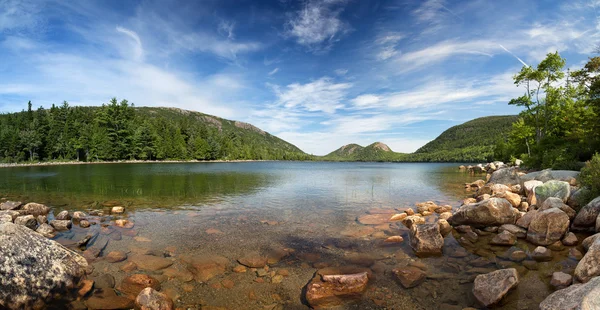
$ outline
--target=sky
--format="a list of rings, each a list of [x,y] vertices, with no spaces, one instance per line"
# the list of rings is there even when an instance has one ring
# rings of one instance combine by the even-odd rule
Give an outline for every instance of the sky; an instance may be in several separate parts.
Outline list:
[[[396,152],[412,152],[450,127],[480,116],[516,114],[520,110],[506,103],[525,92],[513,84],[512,77],[524,65],[536,65],[550,52],[559,51],[567,60],[567,66],[574,69],[582,66],[600,42],[600,0],[574,1],[528,0],[472,1],[430,0],[425,1],[297,0],[247,1],[243,0],[153,1],[122,1],[0,0],[0,113],[25,110],[30,99],[35,107],[67,102],[71,105],[101,105],[114,97],[128,100],[138,106],[178,107],[251,123],[315,155],[324,155],[345,144],[356,143],[366,146],[376,141],[386,143]]]

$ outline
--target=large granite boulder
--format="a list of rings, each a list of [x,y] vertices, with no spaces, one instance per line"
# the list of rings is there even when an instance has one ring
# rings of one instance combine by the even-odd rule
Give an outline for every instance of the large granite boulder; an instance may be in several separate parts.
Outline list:
[[[572,228],[574,230],[588,230],[595,227],[597,217],[600,213],[600,197],[597,197],[582,208],[579,212],[575,217],[573,221]]]
[[[478,275],[474,281],[473,293],[474,295],[480,303],[487,307],[498,302],[507,294],[509,290],[517,286],[519,282],[517,270],[513,268],[505,269],[498,270],[485,274]]]
[[[440,232],[440,227],[438,223],[432,223],[430,224],[425,224],[413,225],[410,229],[409,238],[410,236],[410,245],[417,256],[437,255],[441,255],[444,242],[444,240]]]
[[[17,201],[7,201],[0,203],[0,210],[14,210],[19,208],[22,204],[21,202]]]
[[[542,185],[536,186],[534,190],[536,199],[537,205],[542,205],[547,198],[554,197],[560,198],[565,204],[570,196],[570,186],[568,182],[552,180],[547,182]]]
[[[515,224],[519,211],[512,207],[511,203],[507,200],[502,198],[491,198],[474,204],[470,204],[460,207],[454,215],[447,220],[453,226],[461,225],[488,226],[499,226],[505,224]]]
[[[522,183],[519,174],[519,169],[516,167],[512,167],[510,168],[500,169],[492,173],[488,183],[497,184],[512,185],[516,185]]]
[[[559,198],[555,197],[549,197],[549,198],[545,200],[540,209],[541,211],[546,210],[552,208],[556,208],[561,210],[566,213],[569,217],[569,219],[573,219],[576,215],[577,212],[570,207],[566,204]]]
[[[574,273],[575,277],[578,281],[583,283],[587,282],[592,278],[600,275],[600,238],[595,238],[592,243],[589,247],[587,252],[577,265]]]
[[[569,218],[567,214],[558,208],[550,208],[536,213],[528,227],[527,240],[536,245],[549,245],[562,239],[569,227]]]
[[[541,171],[529,173],[524,175],[520,176],[521,181],[524,182],[532,180],[536,180],[540,181],[545,182],[552,180],[564,181],[574,185],[579,175],[579,171],[559,170],[555,170],[547,169]]]
[[[577,309],[600,309],[600,277],[596,277],[584,284],[574,284],[551,294],[542,301],[539,306],[541,310]]]
[[[25,215],[33,215],[35,218],[39,215],[46,215],[50,212],[50,208],[42,204],[36,203],[28,203],[21,208],[21,209]]]
[[[62,295],[67,294],[69,290],[75,287],[80,277],[84,276],[87,265],[86,259],[54,241],[50,240],[26,227],[10,223],[1,223],[0,228],[0,308],[16,309],[33,308],[41,307],[50,300]]]

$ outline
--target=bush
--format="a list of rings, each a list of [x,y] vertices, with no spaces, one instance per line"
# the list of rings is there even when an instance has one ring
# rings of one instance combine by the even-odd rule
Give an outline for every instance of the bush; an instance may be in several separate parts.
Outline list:
[[[596,153],[591,160],[587,162],[584,168],[582,168],[579,179],[580,183],[590,191],[586,195],[585,200],[590,201],[596,197],[600,196],[600,154]]]

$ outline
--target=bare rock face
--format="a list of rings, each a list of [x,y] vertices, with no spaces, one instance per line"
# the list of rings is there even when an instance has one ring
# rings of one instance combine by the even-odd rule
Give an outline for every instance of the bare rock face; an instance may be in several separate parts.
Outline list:
[[[574,220],[573,219],[572,229],[577,230],[586,230],[590,229],[595,226],[597,217],[600,215],[600,197],[597,197],[582,208],[576,216]]]
[[[137,297],[135,301],[135,308],[141,310],[173,310],[174,306],[173,301],[165,294],[159,292],[150,287],[149,287],[142,290]]]
[[[411,288],[417,286],[423,282],[426,278],[426,273],[422,270],[418,268],[411,266],[406,267],[393,269],[392,271],[395,277],[400,283],[404,288]]]
[[[600,277],[596,277],[584,284],[574,284],[563,289],[556,291],[547,297],[540,304],[540,310],[572,309],[600,309]]]
[[[410,229],[410,244],[411,248],[415,251],[416,255],[420,256],[431,255],[442,255],[442,249],[444,244],[444,240],[440,232],[440,227],[437,222],[436,223],[428,224],[413,225]]]
[[[527,240],[536,245],[550,245],[562,239],[569,227],[569,216],[561,210],[556,208],[551,208],[546,210],[540,211],[534,216],[528,228]]]
[[[574,274],[576,279],[580,282],[584,283],[595,277],[600,275],[600,239],[596,238],[589,248],[585,255],[579,262],[576,267]]]
[[[473,293],[477,300],[486,307],[497,303],[507,294],[509,290],[517,286],[519,282],[518,279],[518,274],[515,268],[510,268],[508,269],[502,269],[486,274],[481,274],[476,277],[474,282]]]
[[[50,240],[35,232],[23,226],[10,223],[0,223],[0,308],[16,309],[33,308],[38,308],[57,295],[67,294],[70,289],[75,288],[79,278],[83,276],[87,267],[87,263],[85,259],[54,241]]]
[[[491,198],[475,204],[471,204],[460,207],[457,211],[448,221],[452,226],[461,225],[488,226],[499,226],[505,224],[515,224],[517,218],[518,210],[513,207],[510,202],[502,198]]]
[[[327,271],[325,272],[319,271],[307,286],[306,293],[306,299],[311,307],[315,309],[320,309],[339,306],[360,299],[368,284],[368,272],[365,271],[351,274],[332,274]]]

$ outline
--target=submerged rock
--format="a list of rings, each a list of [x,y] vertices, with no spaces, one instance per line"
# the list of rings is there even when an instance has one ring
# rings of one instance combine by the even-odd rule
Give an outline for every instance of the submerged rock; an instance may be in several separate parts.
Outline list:
[[[160,290],[161,286],[159,281],[153,277],[143,274],[135,274],[127,277],[123,279],[119,288],[122,293],[132,298],[132,299],[138,296],[140,292],[146,288],[151,288],[156,290]]]
[[[532,254],[532,258],[537,261],[539,262],[544,261],[550,261],[552,258],[552,251],[542,246],[537,246],[534,250]]]
[[[307,286],[306,293],[306,299],[311,307],[317,309],[340,306],[353,301],[360,299],[368,284],[368,272],[364,272],[349,274],[317,274]]]
[[[544,299],[540,304],[540,310],[574,309],[600,309],[600,277],[592,278],[588,283],[582,284],[574,284],[566,288],[556,291]]]
[[[556,208],[550,208],[536,213],[531,222],[528,228],[527,236],[527,240],[537,245],[550,245],[562,239],[569,227],[569,216],[561,210]]]
[[[517,237],[508,231],[506,229],[495,236],[494,237],[490,242],[490,244],[495,245],[501,245],[508,246],[516,244],[517,240]]]
[[[11,223],[1,223],[0,228],[0,306],[10,309],[37,308],[43,305],[58,294],[67,294],[69,289],[75,288],[79,278],[83,276],[87,267],[87,262],[83,257],[65,248],[56,242],[48,239],[37,233],[25,227]]]
[[[517,286],[519,282],[517,270],[513,268],[501,269],[490,273],[479,275],[475,278],[473,292],[478,301],[486,307],[497,303],[507,294],[509,290]]]
[[[447,220],[452,226],[467,224],[465,225],[486,226],[497,226],[505,224],[514,224],[517,219],[518,210],[512,207],[511,203],[505,199],[501,198],[491,198],[475,204],[471,204],[460,207],[452,217]]]
[[[426,275],[425,271],[415,267],[411,266],[406,267],[398,268],[392,270],[392,272],[396,278],[404,288],[411,288],[417,286],[422,283],[426,279]]]
[[[573,220],[572,229],[577,230],[586,230],[590,229],[595,226],[597,217],[600,215],[600,197],[597,197],[582,208]]]
[[[190,269],[195,276],[195,279],[200,282],[205,282],[209,280],[218,275],[225,274],[226,269],[229,265],[229,260],[225,257],[213,255],[197,256],[186,255],[181,257],[181,260],[185,263],[189,265]]]
[[[159,292],[150,287],[149,287],[142,290],[136,298],[135,305],[136,309],[143,310],[173,310],[174,306],[173,301],[165,294]]]
[[[101,309],[105,310],[110,309],[131,309],[134,307],[134,303],[133,299],[117,295],[114,290],[110,289],[103,289],[85,301],[85,306],[89,309]]]
[[[440,232],[440,226],[436,223],[431,224],[427,224],[413,225],[410,229],[410,247],[414,250],[416,255],[442,255],[442,248],[444,244],[444,240]]]

